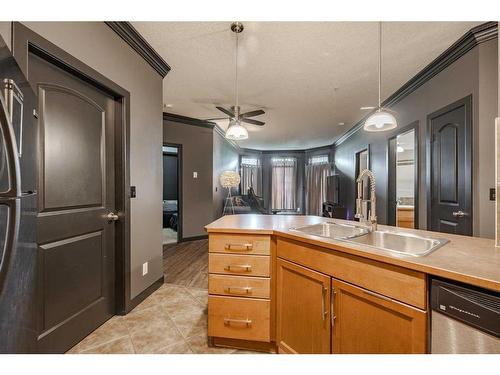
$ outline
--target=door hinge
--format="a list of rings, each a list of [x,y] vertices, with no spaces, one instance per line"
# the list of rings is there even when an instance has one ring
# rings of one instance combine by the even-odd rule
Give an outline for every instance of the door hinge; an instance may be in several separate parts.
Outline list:
[[[37,119],[39,118],[38,111],[37,113],[36,109],[33,109],[33,117]]]

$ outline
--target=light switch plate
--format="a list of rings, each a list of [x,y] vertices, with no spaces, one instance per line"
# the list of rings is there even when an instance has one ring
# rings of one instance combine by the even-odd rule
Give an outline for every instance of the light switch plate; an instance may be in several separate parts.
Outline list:
[[[198,174],[195,170],[195,172],[193,172],[193,178],[196,179],[198,178]]]
[[[146,263],[143,263],[142,270],[142,276],[145,276],[148,272],[148,262],[144,262]]]

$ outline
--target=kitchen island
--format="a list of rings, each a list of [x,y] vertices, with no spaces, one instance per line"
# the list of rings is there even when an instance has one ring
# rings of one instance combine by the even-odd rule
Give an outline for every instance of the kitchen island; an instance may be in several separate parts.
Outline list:
[[[357,243],[310,235],[292,229],[327,222],[350,224],[354,222],[311,216],[262,215],[230,215],[217,220],[206,227],[209,237],[209,336],[213,345],[230,346],[284,353],[427,353],[429,349],[429,278],[438,277],[500,292],[500,251],[491,240],[379,225],[379,230],[404,232],[430,238],[444,238],[450,242],[426,256],[418,257],[394,253]]]

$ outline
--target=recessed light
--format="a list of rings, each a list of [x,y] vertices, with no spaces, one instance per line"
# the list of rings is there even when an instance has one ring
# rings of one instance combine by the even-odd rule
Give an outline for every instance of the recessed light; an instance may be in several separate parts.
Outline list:
[[[373,106],[363,106],[365,107],[360,107],[360,110],[371,110],[377,108]]]
[[[171,104],[165,104],[165,107],[167,108],[171,108],[174,106]]]
[[[343,122],[339,122],[338,124],[339,126],[343,126],[346,124]]]

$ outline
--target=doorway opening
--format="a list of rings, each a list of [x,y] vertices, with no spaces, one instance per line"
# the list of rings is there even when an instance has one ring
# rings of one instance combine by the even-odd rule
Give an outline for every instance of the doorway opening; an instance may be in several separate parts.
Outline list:
[[[388,191],[388,225],[409,228],[418,228],[418,121],[401,130],[397,135],[389,139],[388,150],[388,170],[389,174]]]
[[[163,153],[163,241],[163,245],[175,244],[181,241],[182,237],[181,232],[181,228],[180,211],[181,201],[180,197],[181,193],[181,160],[182,154],[181,149],[181,145],[171,144],[164,144],[162,149]]]

